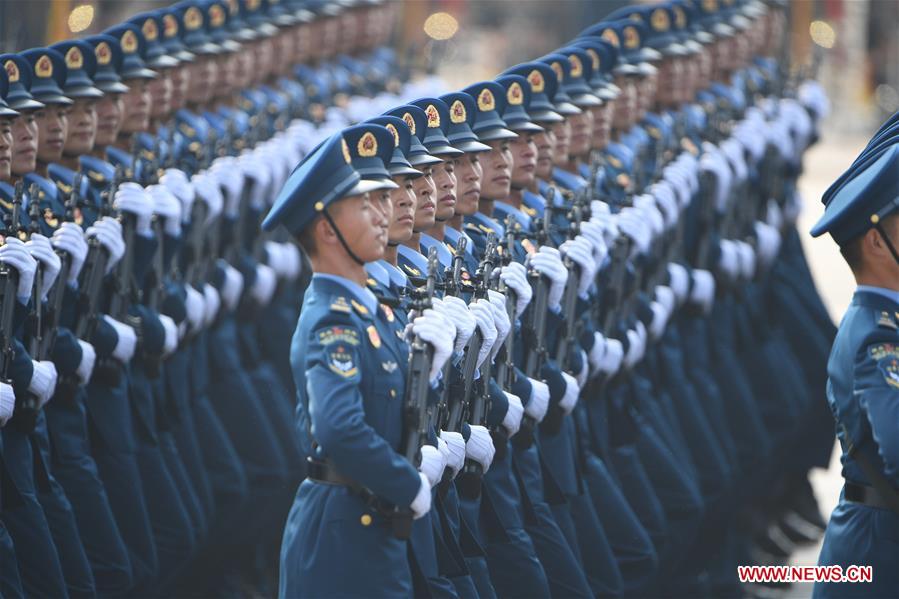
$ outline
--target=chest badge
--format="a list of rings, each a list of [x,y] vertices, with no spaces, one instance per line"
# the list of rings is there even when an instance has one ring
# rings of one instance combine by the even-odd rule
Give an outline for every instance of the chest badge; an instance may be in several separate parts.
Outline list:
[[[397,362],[393,361],[387,361],[382,363],[382,368],[388,373],[393,373],[398,367]]]
[[[381,304],[381,307],[384,312],[388,322],[394,322],[395,318],[393,311],[391,307],[385,304]]]
[[[380,348],[381,344],[381,340],[376,328],[374,325],[370,325],[367,329],[368,338],[375,349]]]

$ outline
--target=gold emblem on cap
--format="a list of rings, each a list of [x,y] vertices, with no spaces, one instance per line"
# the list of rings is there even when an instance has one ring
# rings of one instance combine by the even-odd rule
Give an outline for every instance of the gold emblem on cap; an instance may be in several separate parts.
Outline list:
[[[425,111],[427,118],[427,124],[428,128],[439,128],[441,123],[440,122],[440,117],[438,109],[432,104],[430,104],[426,107]]]
[[[212,4],[209,8],[209,12],[210,22],[212,26],[217,28],[222,26],[224,24],[226,16],[225,15],[224,10],[221,5],[217,4]]]
[[[411,133],[414,135],[416,134],[416,130],[415,121],[411,113],[406,112],[401,119],[406,123],[409,128]]]
[[[83,56],[79,48],[72,46],[67,52],[65,58],[65,62],[68,69],[81,69],[83,66]]]
[[[121,39],[121,45],[123,52],[130,54],[136,52],[138,48],[138,42],[136,34],[130,30],[126,30],[123,35]]]
[[[571,67],[570,72],[572,77],[581,77],[583,74],[583,65],[580,59],[577,55],[572,54],[568,57]]]
[[[638,33],[636,27],[630,26],[626,26],[623,30],[624,37],[625,39],[624,44],[625,48],[630,49],[635,49],[639,47],[640,43],[640,38]]]
[[[5,62],[4,67],[6,71],[8,80],[11,84],[19,81],[20,75],[19,69],[17,65],[14,60],[10,59]]]
[[[187,30],[192,31],[198,29],[202,26],[202,16],[199,9],[196,7],[191,7],[184,13],[184,23]]]
[[[560,63],[556,61],[551,63],[550,66],[556,75],[558,81],[561,85],[564,75],[563,69]]]
[[[99,43],[95,48],[95,54],[99,65],[107,65],[111,62],[112,58],[112,52],[110,47],[106,41]]]
[[[53,73],[53,66],[51,58],[47,55],[42,55],[37,61],[34,68],[35,76],[42,78],[52,77]]]
[[[610,29],[605,29],[601,35],[602,39],[607,41],[616,47],[620,47],[620,42],[619,38],[617,34],[614,30]]]
[[[450,108],[450,118],[452,123],[456,124],[460,124],[465,122],[467,118],[467,113],[463,102],[457,99],[452,104]]]
[[[717,0],[702,0],[702,7],[705,12],[716,12],[718,9],[718,5]]]
[[[662,8],[658,8],[653,11],[650,18],[650,22],[654,30],[661,32],[668,31],[670,28],[670,18],[668,12]]]
[[[178,32],[178,24],[177,20],[172,14],[167,14],[163,16],[163,33],[165,38],[171,38],[177,36]]]
[[[393,136],[396,146],[400,146],[400,137],[398,131],[395,126],[391,123],[386,123],[385,127]]]
[[[675,18],[675,24],[677,28],[682,29],[686,27],[687,23],[686,14],[682,7],[678,6],[673,7]]]
[[[226,4],[229,14],[234,15],[238,13],[239,8],[237,0],[226,0]]]
[[[518,82],[512,82],[507,91],[507,100],[508,104],[513,105],[523,105],[523,92],[521,87]]]
[[[260,2],[260,0],[246,0],[246,5],[249,11],[254,11],[259,8]]]
[[[341,137],[342,150],[343,156],[347,164],[351,164],[351,157],[350,153],[349,148],[345,140]]]
[[[367,158],[373,157],[377,155],[378,148],[377,141],[374,135],[369,131],[364,134],[360,139],[357,145],[357,152],[360,157]]]
[[[528,80],[534,93],[540,93],[544,91],[545,87],[545,82],[542,74],[539,70],[535,69],[528,76]]]
[[[590,57],[592,62],[592,66],[594,71],[599,71],[601,67],[601,59],[599,53],[595,50],[591,48],[587,48],[586,51]]]
[[[144,22],[142,26],[141,30],[146,40],[151,41],[155,41],[158,37],[158,27],[155,19],[151,18],[147,18]]]
[[[477,100],[478,106],[482,112],[486,112],[495,110],[495,99],[491,91],[485,88],[480,93]]]

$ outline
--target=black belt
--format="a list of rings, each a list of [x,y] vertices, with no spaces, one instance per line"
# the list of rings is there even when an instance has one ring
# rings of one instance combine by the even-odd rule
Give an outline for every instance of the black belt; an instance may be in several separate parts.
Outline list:
[[[844,496],[846,500],[870,507],[889,510],[893,509],[889,499],[883,498],[876,488],[846,481],[844,487]]]
[[[362,499],[370,509],[382,516],[388,521],[395,537],[402,540],[406,540],[411,536],[412,512],[408,509],[400,509],[384,499],[380,498],[371,491],[339,473],[333,465],[325,461],[315,460],[307,457],[307,478],[313,481],[328,484],[344,486]]]

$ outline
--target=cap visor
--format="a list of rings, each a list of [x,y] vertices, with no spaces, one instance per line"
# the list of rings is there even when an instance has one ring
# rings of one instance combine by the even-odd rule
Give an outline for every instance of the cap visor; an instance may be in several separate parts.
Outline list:
[[[7,107],[0,107],[0,117],[14,117],[19,115],[18,112]]]
[[[621,63],[615,67],[613,72],[616,74],[627,75],[635,75],[639,74],[639,70],[635,65],[628,63]]]
[[[647,62],[642,62],[637,65],[638,73],[636,73],[643,76],[647,76],[655,74],[659,71],[657,68],[651,64]]]
[[[618,87],[613,85],[603,87],[597,90],[597,95],[600,99],[605,101],[612,100],[616,99],[620,94],[620,88],[616,88]]]
[[[429,154],[434,156],[439,155],[450,155],[457,156],[463,154],[464,152],[453,147],[445,144],[437,144],[435,145],[426,145]]]
[[[196,55],[186,50],[182,49],[175,52],[173,56],[182,62],[192,62],[196,60]]]
[[[476,132],[480,141],[484,142],[510,139],[514,139],[518,137],[516,133],[504,127],[497,127]]]
[[[43,103],[42,103],[30,98],[17,101],[8,101],[10,108],[18,111],[29,110],[33,110],[46,107]]]
[[[93,86],[85,86],[71,89],[65,89],[64,91],[67,97],[72,98],[99,98],[103,96],[103,91]]]
[[[441,159],[435,157],[428,154],[419,154],[412,156],[407,156],[409,163],[414,167],[426,166],[443,162]]]
[[[359,179],[361,180],[352,188],[348,191],[344,193],[342,197],[346,197],[358,195],[381,189],[390,189],[390,186],[385,186],[386,180]],[[388,182],[394,187],[392,188],[398,187],[392,181]]]
[[[256,40],[259,36],[254,30],[246,27],[241,27],[241,28],[233,32],[234,38],[242,42],[247,42]]]
[[[583,111],[579,108],[573,104],[569,102],[560,102],[555,104],[556,112],[564,116],[568,116],[572,115],[581,114]]]
[[[602,104],[602,100],[595,95],[591,94],[579,94],[572,97],[572,101],[576,106],[581,107],[591,107],[598,106]]]
[[[175,58],[167,54],[162,54],[146,61],[147,66],[155,69],[164,68],[172,68],[178,65],[179,61]]]
[[[53,104],[60,105],[69,105],[74,104],[72,100],[66,96],[58,94],[48,94],[46,95],[34,96],[37,100],[45,105]]]
[[[516,132],[531,133],[538,133],[546,130],[538,124],[528,121],[519,121],[517,122],[507,122],[509,128]]]
[[[411,165],[398,165],[394,166],[390,166],[388,170],[391,176],[403,176],[412,177],[416,178],[422,176],[422,173],[416,169],[411,167]]]
[[[555,123],[560,122],[565,119],[562,115],[552,110],[541,110],[533,111],[528,111],[533,121],[547,123]]]
[[[226,39],[218,43],[224,52],[235,52],[240,51],[243,47],[240,43],[232,39]]]
[[[454,141],[450,141],[453,147],[465,153],[489,151],[490,147],[480,142],[475,140]]]
[[[130,90],[127,86],[120,82],[114,81],[108,82],[97,82],[96,85],[102,92],[107,93],[125,93]]]
[[[159,76],[155,71],[142,67],[128,71],[124,71],[121,75],[123,80],[132,79],[155,79]]]

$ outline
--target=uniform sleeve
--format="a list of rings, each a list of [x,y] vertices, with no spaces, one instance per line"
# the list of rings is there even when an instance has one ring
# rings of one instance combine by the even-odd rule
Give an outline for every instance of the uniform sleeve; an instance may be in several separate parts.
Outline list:
[[[867,417],[878,452],[885,465],[885,473],[889,479],[895,479],[899,473],[899,342],[894,331],[884,330],[877,331],[866,340],[856,358],[854,382],[854,394],[857,398],[861,409]]]
[[[405,507],[411,504],[420,488],[420,478],[414,467],[367,423],[360,386],[362,362],[361,357],[361,331],[352,324],[321,326],[312,332],[305,360],[307,398],[313,437],[341,474],[368,488],[377,495],[399,506]]]

